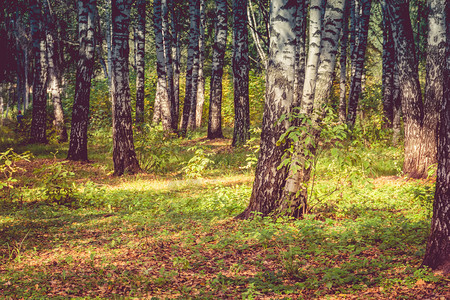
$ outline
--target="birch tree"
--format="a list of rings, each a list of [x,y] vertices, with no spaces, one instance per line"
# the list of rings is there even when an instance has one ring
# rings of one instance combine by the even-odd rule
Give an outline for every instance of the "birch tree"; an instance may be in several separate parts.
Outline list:
[[[424,163],[426,170],[437,162],[436,152],[438,139],[438,127],[440,103],[443,96],[445,80],[444,82],[446,35],[445,12],[446,0],[428,0],[428,38],[426,56],[426,81],[424,103],[423,138],[424,137]]]
[[[129,80],[129,64],[128,60],[129,52],[129,36],[130,12],[132,0],[112,0],[112,83],[112,90],[111,94],[112,102],[113,128],[113,149],[114,175],[119,176],[125,173],[135,173],[141,171],[138,163],[134,147],[132,126],[131,107]]]
[[[168,90],[166,66],[166,57],[165,53],[164,44],[162,22],[162,0],[155,0],[153,4],[154,12],[154,24],[155,42],[157,61],[156,60],[157,75],[158,79],[157,84],[157,95],[159,103],[159,107],[161,115],[163,130],[168,132],[172,131],[172,116],[171,105]]]
[[[369,23],[371,7],[371,0],[354,0],[359,2],[361,14],[358,13],[358,7],[355,7],[355,17],[358,21],[357,22],[356,39],[354,47],[354,51],[352,57],[352,72],[349,95],[347,117],[347,122],[350,127],[354,126],[356,120],[356,116],[359,99],[362,91],[362,80],[364,69],[365,55],[367,46]]]
[[[162,18],[162,24],[163,42],[165,61],[166,80],[168,101],[169,101],[170,105],[171,127],[171,131],[176,132],[178,128],[178,108],[177,110],[178,102],[178,98],[175,98],[174,89],[174,73],[173,68],[172,45],[172,35],[170,31],[169,20],[169,6],[172,6],[172,0],[161,0]]]
[[[297,160],[297,167],[291,163],[289,170],[286,166],[279,166],[286,148],[286,144],[276,145],[281,136],[290,127],[287,117],[281,122],[275,122],[265,123],[270,118],[279,117],[291,114],[294,95],[293,91],[295,72],[295,44],[291,41],[295,39],[294,24],[296,7],[292,5],[280,5],[281,9],[273,4],[271,14],[271,47],[269,67],[267,78],[267,100],[263,120],[263,129],[261,139],[261,150],[256,172],[255,181],[249,206],[239,217],[244,218],[250,217],[255,211],[263,214],[276,213],[297,217],[301,216],[306,206],[306,198],[300,183],[307,183],[309,179],[309,166],[302,160]],[[316,87],[312,104],[300,109],[306,113],[311,114],[312,121],[317,124],[323,117],[323,107],[330,95],[339,37],[342,24],[342,17],[344,5],[344,0],[328,0],[324,20],[323,38],[320,42],[320,59],[315,83]],[[317,129],[311,128],[313,137],[321,132]],[[310,147],[305,139],[303,147]],[[322,18],[319,8],[319,14],[315,17]],[[295,173],[292,168],[300,170]],[[271,102],[279,104],[275,107]],[[292,10],[287,14],[287,8]],[[281,11],[284,15],[278,15]]]
[[[93,75],[94,67],[95,39],[94,29],[96,10],[96,0],[78,0],[78,19],[79,45],[77,67],[75,93],[74,102],[72,110],[71,132],[68,155],[68,159],[73,160],[88,161],[87,142],[88,138],[87,134],[89,121],[89,112],[90,98],[91,80]]]
[[[423,114],[423,109],[422,96],[420,87],[412,28],[409,16],[409,3],[405,0],[386,0],[387,7],[389,14],[391,27],[392,29],[399,74],[399,83],[401,95],[401,103],[403,114],[405,134],[404,151],[404,159],[403,172],[413,178],[421,178],[426,176],[427,171],[423,162],[423,138],[422,134]]]
[[[307,6],[308,6],[306,1],[297,1],[296,24],[295,28],[296,38],[295,74],[294,81],[294,99],[293,106],[298,107],[300,106],[303,93],[305,79],[306,63],[306,37],[307,15]]]
[[[270,36],[269,59],[266,78],[266,95],[261,136],[260,152],[256,169],[255,179],[249,205],[237,218],[247,218],[252,217],[253,213],[257,212],[267,215],[274,211],[277,207],[277,203],[282,194],[287,174],[287,167],[278,169],[286,147],[282,145],[277,145],[277,141],[289,126],[288,121],[278,122],[282,115],[290,114],[294,96],[295,56],[295,43],[296,39],[295,26],[297,6],[295,2],[287,0],[272,0],[270,6]]]
[[[200,19],[199,26],[200,24],[199,33],[199,57],[198,78],[197,97],[196,114],[196,118],[195,122],[197,127],[201,127],[202,119],[203,109],[205,98],[204,94],[205,92],[204,64],[205,56],[205,24],[206,26],[205,19],[205,0],[200,0]]]
[[[180,77],[180,62],[181,58],[180,37],[180,19],[179,21],[180,14],[180,10],[174,2],[170,0],[169,5],[170,3],[169,11],[170,9],[172,29],[171,30],[172,52],[173,74],[173,93],[174,97],[173,99],[174,107],[172,108],[174,113],[175,119],[178,127],[179,111],[179,99],[180,83],[179,85]]]
[[[222,100],[222,81],[224,61],[225,52],[226,48],[227,34],[228,9],[226,0],[216,0],[216,11],[215,34],[215,39],[213,48],[211,72],[210,91],[209,122],[208,120],[208,132],[207,137],[210,139],[223,138],[222,127],[222,116],[221,112]]]
[[[186,86],[181,129],[181,133],[184,137],[188,129],[195,129],[196,102],[197,98],[198,71],[199,37],[200,7],[200,0],[190,0],[189,3],[190,27],[189,32],[189,42],[186,73]]]
[[[46,46],[44,35],[42,28],[42,14],[41,7],[38,0],[30,0],[30,26],[32,41],[32,51],[34,58],[33,104],[32,117],[30,136],[30,143],[47,143],[46,130],[46,89],[47,85]]]
[[[345,1],[343,19],[343,23],[341,39],[340,62],[340,71],[339,88],[340,92],[339,97],[339,119],[341,123],[345,123],[347,112],[347,67],[348,47],[349,29],[348,27],[350,11],[350,0]]]
[[[423,264],[437,270],[442,270],[444,274],[450,274],[450,176],[450,96],[450,60],[450,4],[444,2],[434,2],[433,9],[445,9],[443,24],[446,24],[446,46],[445,63],[443,75],[443,79],[445,83],[440,105],[440,119],[438,149],[438,163],[435,198],[433,208],[433,214],[431,226],[431,232],[428,241]]]
[[[249,67],[248,44],[248,37],[247,0],[233,0],[233,54],[232,63],[233,75],[234,97],[234,107],[235,113],[233,138],[232,145],[235,146],[244,144],[249,138],[250,121],[249,100]]]
[[[47,55],[48,67],[48,86],[53,104],[56,131],[59,137],[59,142],[66,142],[68,137],[67,134],[67,130],[64,121],[64,114],[61,97],[61,91],[62,89],[60,85],[61,72],[58,59],[58,51],[62,51],[58,47],[56,40],[57,34],[56,26],[57,22],[56,17],[50,6],[48,1],[43,1],[43,9],[47,17],[45,20]]]
[[[135,31],[136,57],[136,123],[141,125],[144,121],[144,114],[145,82],[145,43],[146,21],[146,0],[137,0],[136,4],[137,10],[137,22]]]
[[[322,29],[323,33],[320,39],[320,50],[316,78],[310,82],[314,91],[312,105],[302,106],[300,110],[300,117],[307,116],[311,119],[311,126],[307,123],[297,123],[293,125],[305,127],[305,131],[300,136],[300,141],[294,143],[293,147],[295,151],[292,155],[292,159],[290,163],[288,176],[284,192],[282,205],[278,208],[279,212],[287,212],[292,216],[299,217],[306,212],[308,196],[307,185],[311,175],[312,165],[319,141],[321,130],[319,125],[323,118],[325,113],[324,108],[331,93],[336,62],[336,56],[339,43],[340,31],[342,27],[345,0],[328,0],[326,6]]]
[[[383,102],[384,114],[389,127],[393,127],[394,115],[394,76],[396,61],[395,56],[394,43],[387,8],[384,0],[382,4],[383,20],[383,42],[382,65],[382,82]]]

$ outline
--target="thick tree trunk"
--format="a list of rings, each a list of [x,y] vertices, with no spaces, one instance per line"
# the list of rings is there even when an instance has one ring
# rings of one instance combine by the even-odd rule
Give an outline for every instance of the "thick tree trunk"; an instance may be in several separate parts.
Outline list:
[[[295,25],[297,5],[287,5],[290,0],[272,0],[270,11],[270,49],[266,80],[266,96],[261,137],[260,152],[249,206],[236,218],[250,218],[257,212],[265,216],[273,212],[278,206],[278,202],[282,195],[286,181],[287,171],[286,167],[278,169],[286,149],[286,145],[277,145],[277,141],[289,126],[288,121],[278,122],[282,115],[290,114],[294,98],[295,56],[295,43],[291,43],[296,39]]]
[[[211,71],[210,94],[209,119],[208,126],[208,139],[223,138],[221,121],[222,117],[221,113],[222,97],[222,81],[225,51],[226,49],[227,31],[228,9],[226,0],[216,0],[216,12],[215,35],[215,40],[213,48],[213,54]]]
[[[448,84],[450,81],[450,4],[447,2],[445,10],[444,24],[446,24],[446,65],[444,69],[443,79],[446,83],[444,92],[442,96],[439,134],[438,151],[438,168],[437,173],[435,198],[433,208],[433,214],[431,228],[431,232],[428,240],[426,252],[424,259],[423,264],[437,270],[441,270],[446,274],[450,274],[450,176],[449,178],[450,171],[450,85]]]
[[[342,25],[345,0],[328,0],[323,22],[323,33],[321,39],[319,60],[313,101],[313,107],[302,108],[301,112],[306,115],[311,117],[312,125],[304,124],[298,124],[307,127],[308,132],[304,135],[302,140],[295,144],[296,149],[290,166],[288,178],[282,200],[280,205],[277,211],[284,212],[289,212],[290,216],[299,217],[306,211],[307,203],[307,184],[310,178],[313,162],[317,147],[320,130],[319,126],[324,116],[324,108],[331,93],[336,62],[336,54],[338,49],[340,32]],[[307,142],[312,138],[313,142]]]
[[[166,65],[166,59],[164,47],[164,43],[162,27],[162,4],[161,0],[155,0],[153,4],[154,8],[154,22],[155,42],[157,61],[156,60],[158,81],[157,95],[159,102],[161,113],[161,118],[163,130],[167,132],[172,132],[172,114],[171,105],[168,92],[167,78]]]
[[[427,176],[427,172],[423,158],[423,150],[424,142],[422,134],[423,112],[423,106],[419,80],[411,22],[409,16],[409,3],[405,0],[386,0],[386,2],[391,22],[399,73],[399,83],[401,94],[401,104],[403,113],[405,133],[405,141],[404,146],[405,155],[403,168],[403,172],[410,177],[415,178],[422,178]]]
[[[362,79],[364,71],[365,54],[367,46],[369,22],[371,7],[371,0],[361,0],[360,4],[362,13],[358,21],[359,24],[356,45],[354,54],[352,57],[352,64],[354,64],[351,80],[348,105],[347,120],[348,125],[352,128],[355,125],[358,104],[362,89]]]
[[[136,124],[141,125],[144,121],[144,113],[145,83],[145,38],[146,16],[146,0],[138,0],[136,4],[138,14],[137,19],[137,23],[135,31],[136,49]]]
[[[200,0],[200,24],[199,47],[199,57],[198,80],[197,94],[196,117],[196,127],[201,127],[203,111],[203,107],[205,99],[204,92],[205,94],[205,85],[204,70],[203,72],[204,67],[204,63],[205,57],[204,58],[205,38],[205,0]]]
[[[46,52],[45,41],[40,24],[42,20],[41,9],[38,0],[30,0],[30,27],[32,39],[32,46],[34,58],[34,71],[33,94],[33,104],[32,119],[30,135],[30,143],[47,143],[46,130],[46,91],[47,79]]]
[[[119,176],[125,173],[135,173],[141,171],[136,156],[133,139],[129,78],[129,64],[128,60],[129,52],[129,35],[130,13],[132,0],[112,0],[112,56],[113,60],[112,67],[112,104],[113,126],[113,149],[114,175]]]
[[[233,31],[233,54],[232,65],[233,73],[234,95],[234,107],[235,111],[234,128],[232,145],[236,146],[244,144],[249,138],[250,121],[249,100],[249,66],[248,45],[247,0],[233,0],[233,16],[234,20]]]
[[[47,16],[46,23],[46,36],[47,48],[48,70],[48,83],[53,104],[56,131],[59,137],[59,142],[66,142],[68,138],[67,131],[64,121],[64,113],[62,105],[60,81],[61,76],[60,73],[60,69],[58,65],[58,58],[57,47],[55,39],[56,34],[56,30],[55,26],[56,20],[49,7],[48,1],[44,1],[44,11]]]
[[[437,163],[438,123],[439,119],[440,103],[443,96],[444,88],[445,53],[446,37],[445,10],[446,0],[428,0],[429,13],[428,18],[429,22],[426,67],[426,80],[424,106],[423,135],[424,139],[424,144],[423,163],[426,169]]]
[[[89,110],[91,81],[93,74],[95,46],[95,38],[94,29],[96,10],[96,0],[78,0],[78,17],[79,45],[76,80],[75,93],[72,116],[70,140],[68,155],[69,160],[88,161],[87,142],[88,137],[87,134],[89,119]]]
[[[181,131],[182,136],[186,136],[187,129],[195,129],[196,98],[197,94],[198,72],[199,33],[200,11],[200,0],[190,0],[189,3],[190,25],[188,54],[187,61],[185,95],[182,120]]]
[[[348,26],[350,14],[350,0],[346,0],[345,2],[343,18],[343,24],[341,40],[340,55],[340,79],[339,83],[340,88],[339,103],[339,119],[341,123],[345,122],[347,114],[347,65],[347,55],[349,34],[349,30]]]

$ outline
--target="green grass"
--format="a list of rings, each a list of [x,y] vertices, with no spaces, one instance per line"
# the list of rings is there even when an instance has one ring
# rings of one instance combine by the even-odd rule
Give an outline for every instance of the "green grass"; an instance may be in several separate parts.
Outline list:
[[[391,148],[355,146],[338,157],[329,150],[321,154],[317,167],[309,214],[302,220],[259,218],[240,222],[232,218],[246,208],[251,194],[254,166],[245,169],[246,159],[255,154],[248,148],[231,149],[229,139],[211,143],[205,139],[205,131],[192,132],[189,139],[163,139],[157,131],[150,132],[148,138],[140,141],[153,165],[149,173],[118,178],[110,176],[112,169],[110,143],[107,132],[94,132],[89,154],[92,162],[88,164],[63,162],[68,145],[32,146],[15,147],[16,152],[31,151],[37,157],[30,162],[18,162],[14,188],[0,190],[0,297],[5,298],[65,298],[72,297],[95,298],[261,299],[351,299],[411,299],[443,297],[449,293],[448,280],[420,267],[430,226],[430,206],[434,186],[432,182],[407,180],[399,172],[401,149]],[[194,145],[201,148],[210,162],[201,170],[182,171],[196,154],[191,150]],[[56,199],[49,196],[58,186],[67,188],[64,200]],[[32,171],[38,168],[45,170],[38,175]],[[54,182],[49,179],[56,174],[60,174]]]

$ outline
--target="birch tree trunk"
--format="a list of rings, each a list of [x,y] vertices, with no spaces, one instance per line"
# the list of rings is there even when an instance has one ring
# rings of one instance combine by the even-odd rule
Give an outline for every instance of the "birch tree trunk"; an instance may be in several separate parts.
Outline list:
[[[105,37],[106,35],[107,53],[107,59],[108,79],[108,84],[110,92],[111,92],[112,63],[112,26],[111,22],[112,16],[111,14],[112,6],[111,0],[106,0],[107,8],[106,7],[107,12],[106,23],[106,30]]]
[[[299,107],[302,99],[305,79],[306,63],[306,46],[305,48],[306,40],[307,11],[307,5],[306,1],[302,0],[297,0],[296,24],[295,28],[296,40],[295,72],[294,85],[294,94],[293,107]]]
[[[199,31],[200,13],[200,0],[190,0],[189,3],[190,27],[189,38],[189,43],[186,74],[186,84],[181,131],[182,136],[186,136],[187,129],[194,129],[195,125],[196,101],[197,90],[198,74]]]
[[[67,131],[64,121],[64,113],[62,105],[61,95],[60,78],[61,78],[60,69],[58,65],[58,56],[55,38],[56,34],[56,30],[55,26],[56,22],[56,18],[51,11],[47,1],[43,1],[43,5],[44,11],[47,16],[46,21],[46,37],[47,49],[48,71],[48,83],[53,104],[55,121],[55,125],[56,131],[59,137],[59,142],[66,142],[68,138]]]
[[[384,0],[382,4],[383,22],[383,43],[382,66],[383,105],[385,118],[389,127],[393,127],[394,117],[394,75],[396,62],[394,44],[389,18],[386,5],[385,0]]]
[[[443,77],[445,84],[440,107],[441,109],[439,132],[438,153],[438,166],[436,182],[436,190],[433,208],[433,214],[430,234],[424,259],[422,264],[437,270],[442,270],[444,274],[450,274],[450,178],[449,176],[450,172],[450,85],[448,84],[450,81],[450,5],[447,0],[445,9],[444,22],[446,25],[446,53],[445,57],[446,65],[444,68]]]
[[[249,138],[250,121],[249,100],[249,68],[248,45],[247,0],[233,0],[233,15],[234,21],[233,28],[233,53],[232,64],[233,74],[234,96],[234,107],[235,111],[234,128],[232,145],[236,146],[244,144]]]
[[[45,40],[41,26],[42,22],[41,8],[39,4],[38,0],[30,0],[30,27],[32,39],[32,52],[34,56],[34,70],[33,93],[33,106],[31,127],[30,136],[30,143],[47,143],[46,130],[46,88],[47,82],[46,49]]]
[[[362,81],[364,70],[365,55],[367,46],[369,22],[371,7],[371,0],[361,0],[360,3],[362,12],[358,22],[359,22],[356,45],[354,52],[355,53],[352,57],[352,64],[354,64],[351,80],[349,95],[347,118],[347,122],[351,129],[355,124],[358,104],[362,89]]]
[[[314,86],[313,105],[301,109],[302,113],[311,117],[312,125],[304,124],[295,124],[307,127],[307,133],[301,136],[302,139],[294,145],[296,149],[291,163],[289,169],[288,177],[281,203],[278,209],[279,212],[284,213],[288,212],[289,215],[297,218],[306,212],[308,196],[307,185],[310,179],[312,166],[318,143],[321,130],[319,125],[324,116],[324,107],[327,103],[332,87],[336,62],[336,56],[339,44],[340,31],[342,27],[345,0],[328,0],[323,21],[323,31],[321,39],[319,60],[316,79],[314,81]]]
[[[346,0],[345,2],[343,18],[343,23],[341,41],[340,66],[340,79],[339,83],[340,88],[339,103],[339,119],[341,123],[344,123],[346,119],[347,111],[347,59],[349,31],[348,27],[350,11],[350,0]]]
[[[162,28],[165,62],[166,78],[167,94],[170,105],[171,125],[171,131],[176,132],[178,129],[178,114],[176,108],[177,104],[175,99],[174,90],[173,68],[172,49],[172,36],[170,31],[169,20],[169,5],[172,6],[172,0],[161,0],[162,16]]]
[[[290,114],[294,98],[295,56],[295,46],[296,34],[295,29],[297,5],[286,5],[292,3],[288,0],[272,0],[270,10],[270,36],[269,59],[266,80],[266,98],[263,119],[260,150],[252,193],[249,205],[237,218],[251,218],[256,211],[265,216],[273,212],[278,206],[286,182],[287,168],[278,169],[285,151],[286,145],[277,145],[277,141],[289,126],[288,121],[278,122],[282,115]]]
[[[119,176],[125,173],[135,173],[141,171],[136,156],[133,139],[129,78],[129,64],[128,60],[129,54],[129,36],[130,12],[132,0],[112,0],[112,94],[113,136],[113,149],[114,175]]]
[[[172,0],[168,3],[170,3],[171,18],[172,28],[171,34],[172,40],[172,48],[173,70],[173,85],[174,103],[174,107],[172,108],[174,112],[174,118],[177,122],[176,126],[178,127],[178,122],[180,113],[179,106],[179,89],[180,67],[181,53],[179,35],[179,12],[175,8],[174,2]]]
[[[258,24],[255,15],[253,7],[251,0],[248,3],[247,10],[248,22],[250,25],[250,30],[253,40],[256,49],[261,62],[263,64],[265,71],[267,68],[267,64],[268,62],[266,52],[263,48],[259,33],[257,30]],[[299,21],[301,25],[303,20],[299,20]]]
[[[321,31],[322,23],[322,16],[321,9],[323,0],[311,0],[309,11],[310,16],[309,23],[309,43],[307,60],[301,105],[300,108],[300,112],[307,115],[312,112],[314,99],[315,83],[317,75],[317,70],[320,54],[320,50],[322,30]]]
[[[399,145],[401,138],[401,132],[402,128],[401,117],[402,113],[401,102],[400,79],[399,78],[399,68],[397,63],[394,63],[393,80],[393,91],[392,95],[393,99],[393,133],[392,142],[394,146]]]
[[[423,138],[422,134],[423,114],[423,106],[416,59],[415,55],[414,42],[411,23],[409,16],[409,3],[405,0],[386,0],[394,41],[397,61],[399,72],[399,83],[401,94],[401,104],[403,113],[405,133],[405,141],[404,146],[405,150],[403,172],[410,177],[415,178],[427,177],[427,171],[423,159]]]
[[[215,40],[213,48],[213,53],[211,70],[210,93],[209,120],[208,125],[208,133],[207,137],[210,139],[223,138],[221,119],[222,119],[221,111],[222,101],[222,82],[224,59],[226,49],[227,33],[228,9],[226,0],[216,0],[216,11],[215,34]]]
[[[159,85],[157,82],[156,87],[156,92],[153,110],[152,124],[154,125],[158,125],[161,120],[161,108],[159,96]]]
[[[146,10],[146,0],[137,0],[136,4],[138,16],[137,17],[137,23],[135,31],[136,57],[136,124],[141,125],[144,121],[144,116],[145,80],[145,44]]]
[[[158,81],[157,82],[157,95],[159,102],[161,113],[161,118],[163,130],[167,132],[172,132],[172,118],[171,105],[168,92],[167,78],[166,67],[166,59],[165,55],[163,34],[162,27],[162,4],[161,0],[155,0],[153,4],[154,8],[154,22],[155,42],[157,61],[156,60]]]
[[[438,122],[439,122],[440,103],[443,96],[444,88],[444,84],[450,84],[444,81],[446,35],[445,10],[446,0],[428,0],[428,23],[429,21],[426,66],[426,80],[424,106],[423,136],[424,138],[424,164],[426,169],[437,163]]]
[[[205,0],[200,0],[200,23],[199,46],[199,57],[198,80],[197,95],[196,118],[196,127],[201,127],[203,110],[203,107],[205,99],[204,92],[205,94],[205,81],[203,69],[204,67],[204,63],[205,33]]]
[[[69,160],[82,161],[88,161],[87,141],[88,139],[87,133],[89,121],[89,114],[91,79],[92,79],[94,66],[95,40],[94,28],[96,11],[96,0],[78,0],[78,18],[79,46],[77,67],[75,93],[74,102],[72,112],[71,130],[68,157]]]

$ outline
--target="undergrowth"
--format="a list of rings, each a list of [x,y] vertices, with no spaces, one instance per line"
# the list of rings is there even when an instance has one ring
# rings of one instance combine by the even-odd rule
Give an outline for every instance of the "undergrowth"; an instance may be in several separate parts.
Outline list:
[[[245,299],[371,298],[376,299],[445,297],[448,293],[448,280],[420,267],[429,230],[434,185],[432,181],[415,181],[404,178],[401,173],[401,149],[379,145],[350,142],[343,151],[324,150],[316,166],[316,182],[310,202],[310,212],[301,220],[255,216],[252,220],[236,221],[234,217],[245,209],[251,194],[259,129],[252,131],[255,137],[246,146],[236,149],[229,148],[229,140],[211,142],[204,139],[204,131],[193,132],[188,140],[164,136],[160,128],[143,128],[144,134],[136,135],[136,149],[146,173],[118,178],[110,176],[108,132],[93,132],[94,145],[90,148],[90,156],[96,158],[89,164],[79,164],[63,161],[64,144],[52,158],[48,149],[46,159],[29,157],[20,151],[16,172],[3,174],[0,205],[0,295],[6,298],[48,298],[53,297],[114,298]],[[45,146],[28,148],[39,157],[45,153]],[[11,164],[2,159],[3,169]]]

